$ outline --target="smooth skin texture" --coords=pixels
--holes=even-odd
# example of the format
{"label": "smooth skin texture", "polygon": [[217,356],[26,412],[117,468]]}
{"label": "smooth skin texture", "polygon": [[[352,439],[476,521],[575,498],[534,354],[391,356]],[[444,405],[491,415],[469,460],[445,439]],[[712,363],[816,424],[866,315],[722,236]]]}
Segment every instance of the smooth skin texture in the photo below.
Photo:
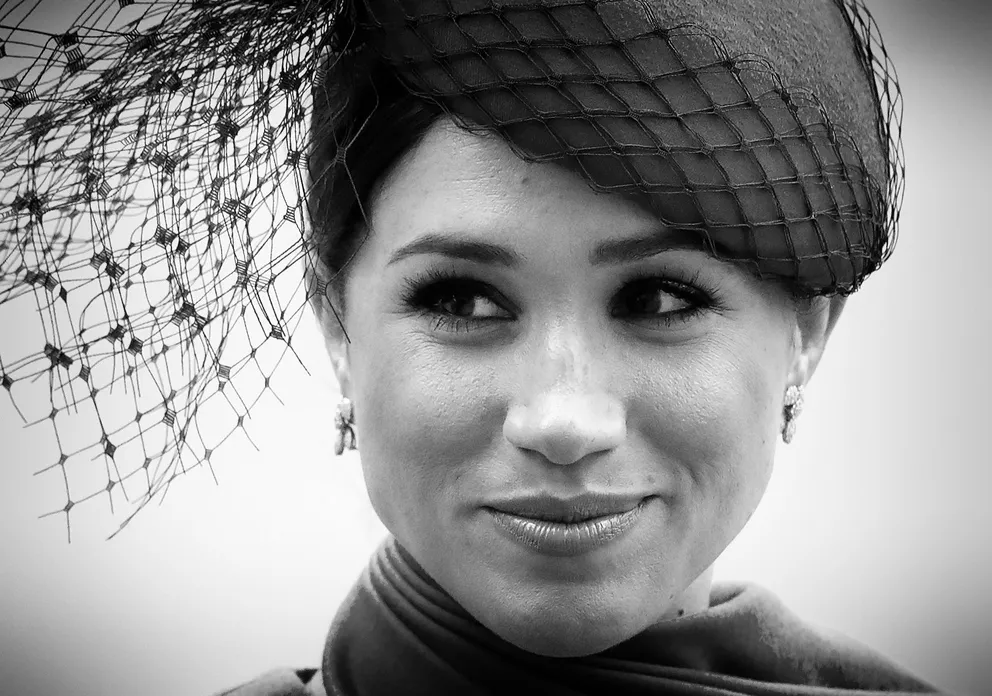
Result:
{"label": "smooth skin texture", "polygon": [[[842,304],[823,300],[799,312],[785,291],[699,249],[629,200],[592,191],[581,178],[557,166],[523,162],[497,137],[471,134],[442,119],[381,181],[370,202],[371,233],[353,262],[347,282],[346,340],[326,304],[316,308],[342,390],[354,403],[363,470],[373,507],[384,524],[434,580],[483,625],[519,648],[554,657],[598,653],[661,621],[708,607],[712,565],[753,514],[766,488],[782,423],[785,389],[810,379]],[[635,527],[619,539],[581,556],[552,558],[499,535],[485,506],[496,499],[541,492],[568,497],[588,490],[640,495],[648,499]]]}

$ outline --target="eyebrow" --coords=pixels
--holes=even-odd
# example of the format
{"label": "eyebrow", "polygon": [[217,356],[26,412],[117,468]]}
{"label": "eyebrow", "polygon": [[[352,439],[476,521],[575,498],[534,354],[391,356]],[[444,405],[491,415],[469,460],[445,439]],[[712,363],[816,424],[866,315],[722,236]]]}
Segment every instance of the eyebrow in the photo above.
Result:
{"label": "eyebrow", "polygon": [[458,236],[433,232],[424,235],[395,251],[386,265],[391,265],[409,257],[426,254],[438,255],[485,264],[494,264],[513,268],[522,262],[522,257],[516,252],[496,244]]}
{"label": "eyebrow", "polygon": [[[683,228],[644,236],[603,241],[590,254],[589,260],[592,265],[612,265],[639,261],[669,251],[688,249],[705,252],[715,256],[721,253],[720,247],[700,230],[692,230]],[[484,264],[498,265],[511,268],[521,265],[524,259],[518,252],[496,244],[453,234],[430,232],[394,251],[387,266],[417,255],[437,255]]]}

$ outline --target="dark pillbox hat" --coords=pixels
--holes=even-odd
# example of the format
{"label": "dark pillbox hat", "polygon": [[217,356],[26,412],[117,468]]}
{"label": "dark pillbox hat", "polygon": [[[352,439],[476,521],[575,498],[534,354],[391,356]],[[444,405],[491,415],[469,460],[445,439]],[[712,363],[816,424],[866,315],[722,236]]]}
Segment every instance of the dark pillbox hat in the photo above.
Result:
{"label": "dark pillbox hat", "polygon": [[805,295],[852,292],[882,261],[894,227],[888,122],[878,96],[869,40],[858,35],[859,5],[845,0],[755,0],[711,2],[700,0],[501,0],[366,0],[360,18],[381,56],[393,66],[412,92],[437,104],[468,127],[497,131],[525,160],[558,162],[580,173],[595,190],[623,193],[644,203],[667,225],[700,231],[718,255],[749,264],[761,275],[785,279]]}

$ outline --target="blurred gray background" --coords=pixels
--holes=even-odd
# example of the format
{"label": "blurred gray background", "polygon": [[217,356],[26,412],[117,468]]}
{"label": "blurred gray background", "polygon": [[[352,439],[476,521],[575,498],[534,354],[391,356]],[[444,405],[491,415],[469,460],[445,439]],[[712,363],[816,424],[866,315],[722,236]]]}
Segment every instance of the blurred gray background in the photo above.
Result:
{"label": "blurred gray background", "polygon": [[[800,616],[863,641],[952,693],[973,696],[992,694],[992,459],[989,455],[992,316],[990,213],[992,3],[959,1],[869,0],[898,69],[906,103],[907,190],[899,244],[891,261],[852,299],[810,389],[796,441],[779,452],[774,478],[762,507],[719,564],[717,577],[753,580],[775,590]],[[63,517],[37,518],[63,502],[60,479],[34,475],[37,431],[23,428],[8,401],[0,406],[0,692],[19,696],[207,695],[278,666],[317,666],[331,618],[383,531],[369,508],[356,455],[333,459],[330,433],[337,388],[310,321],[296,342],[313,377],[289,365],[275,387],[286,406],[271,399],[253,413],[250,433],[261,450],[236,441],[213,458],[219,487],[206,469],[193,472],[112,541],[102,540],[115,527],[106,507],[96,503],[74,510],[74,542],[67,546]],[[69,2],[54,23],[75,17]],[[0,327],[23,319],[4,315]]]}

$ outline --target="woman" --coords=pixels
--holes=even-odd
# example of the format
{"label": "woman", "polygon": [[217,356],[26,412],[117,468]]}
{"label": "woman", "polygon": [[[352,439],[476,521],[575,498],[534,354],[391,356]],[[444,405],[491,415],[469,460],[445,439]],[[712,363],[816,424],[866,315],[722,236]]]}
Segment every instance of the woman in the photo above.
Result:
{"label": "woman", "polygon": [[[933,692],[932,688],[868,649],[817,633],[756,587],[712,585],[712,564],[753,514],[767,483],[778,436],[792,439],[806,382],[812,377],[847,296],[883,261],[891,248],[901,189],[901,160],[889,76],[862,7],[832,0],[738,4],[666,2],[413,3],[373,0],[336,9],[314,89],[307,288],[344,396],[337,418],[338,452],[361,443],[362,465],[373,506],[390,533],[332,625],[320,670],[275,671],[229,694],[528,693],[652,693],[719,694]],[[172,322],[196,339],[219,319],[180,292]],[[160,224],[154,238],[171,261],[191,248]],[[238,287],[259,289],[250,258],[236,266]],[[240,130],[236,121],[218,120],[222,146]],[[52,369],[72,358],[63,346],[50,346]],[[286,68],[279,87],[296,90],[301,76]],[[116,457],[115,439],[104,431],[104,454]],[[111,277],[112,254],[94,259]],[[282,340],[281,313],[269,337]]]}

